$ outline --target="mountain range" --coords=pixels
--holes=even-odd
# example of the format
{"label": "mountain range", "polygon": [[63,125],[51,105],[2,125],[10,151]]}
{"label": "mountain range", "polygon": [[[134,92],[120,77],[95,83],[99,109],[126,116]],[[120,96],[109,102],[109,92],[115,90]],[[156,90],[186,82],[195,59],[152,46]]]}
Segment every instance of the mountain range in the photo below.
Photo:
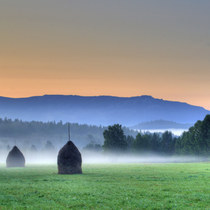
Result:
{"label": "mountain range", "polygon": [[32,120],[48,122],[49,121],[53,121],[74,122],[82,124],[99,125],[107,126],[115,123],[119,123],[125,126],[133,126],[146,121],[154,121],[158,120],[171,121],[178,123],[187,123],[192,124],[204,118],[206,114],[210,114],[210,111],[198,106],[194,106],[183,102],[169,101],[155,98],[146,95],[133,97],[96,96],[61,95],[46,95],[42,96],[37,96],[25,98],[14,98],[0,97],[0,117],[3,118],[19,119],[27,121],[32,121]]}
{"label": "mountain range", "polygon": [[136,125],[135,126],[131,126],[130,128],[138,130],[153,130],[164,129],[162,130],[169,129],[167,130],[174,129],[186,129],[186,130],[190,128],[190,127],[194,125],[191,123],[177,123],[172,121],[160,120],[154,120],[156,121],[143,122]]}

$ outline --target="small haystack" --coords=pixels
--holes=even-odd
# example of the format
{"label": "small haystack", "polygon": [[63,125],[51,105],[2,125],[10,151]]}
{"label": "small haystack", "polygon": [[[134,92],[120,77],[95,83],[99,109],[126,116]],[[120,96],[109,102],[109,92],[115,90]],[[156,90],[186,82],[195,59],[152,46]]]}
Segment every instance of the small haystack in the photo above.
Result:
{"label": "small haystack", "polygon": [[20,150],[19,150],[17,146],[14,146],[12,150],[9,153],[7,157],[6,162],[7,167],[25,167],[25,160],[24,156]]}
{"label": "small haystack", "polygon": [[72,141],[68,141],[67,144],[64,145],[59,152],[57,160],[58,168],[58,173],[61,174],[81,174],[82,172],[82,167],[81,169],[82,161],[81,154],[78,149],[74,144]]}

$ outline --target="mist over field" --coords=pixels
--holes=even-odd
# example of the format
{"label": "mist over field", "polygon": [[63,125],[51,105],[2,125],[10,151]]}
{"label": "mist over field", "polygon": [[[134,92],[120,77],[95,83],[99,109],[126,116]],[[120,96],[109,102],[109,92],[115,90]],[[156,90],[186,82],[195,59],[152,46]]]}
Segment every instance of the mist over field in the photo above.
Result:
{"label": "mist over field", "polygon": [[59,1],[54,0],[36,1],[21,0],[17,1],[0,0],[0,24],[1,28],[0,39],[0,210],[23,209],[57,209],[61,210],[72,209],[78,210],[87,209],[210,209],[210,70],[210,23],[210,0],[180,0],[174,1],[148,0],[121,0],[113,1],[81,0]]}
{"label": "mist over field", "polygon": [[[17,120],[13,121],[8,119],[0,120],[0,163],[5,164],[6,158],[9,151],[16,145],[24,155],[26,160],[26,164],[56,164],[58,151],[66,144],[67,139],[73,142],[82,154],[83,163],[91,163],[95,164],[108,163],[154,163],[193,162],[204,161],[208,160],[209,154],[209,137],[210,115],[207,115],[203,121],[198,121],[187,131],[175,129],[163,130],[154,129],[152,130],[135,130],[126,128],[119,124],[115,124],[107,127],[101,127],[75,124],[71,124],[71,130],[73,134],[70,138],[70,124],[57,123],[51,122],[46,123],[38,122],[25,122]],[[180,131],[179,135],[174,135],[174,131]],[[162,133],[159,131],[165,131]]]}
{"label": "mist over field", "polygon": [[[174,156],[167,155],[163,155],[152,153],[133,154],[125,153],[113,153],[86,151],[82,150],[81,152],[82,156],[82,160],[83,164],[113,164],[146,163],[179,163],[198,162],[209,161],[210,159],[209,157],[201,156],[186,155],[184,156],[172,155]],[[57,164],[57,159],[58,151],[39,151],[35,152],[27,151],[22,151],[25,157],[26,161],[26,168],[28,164],[29,165],[34,164],[42,165]],[[9,152],[5,150],[0,152],[0,164],[5,165],[7,156]]]}

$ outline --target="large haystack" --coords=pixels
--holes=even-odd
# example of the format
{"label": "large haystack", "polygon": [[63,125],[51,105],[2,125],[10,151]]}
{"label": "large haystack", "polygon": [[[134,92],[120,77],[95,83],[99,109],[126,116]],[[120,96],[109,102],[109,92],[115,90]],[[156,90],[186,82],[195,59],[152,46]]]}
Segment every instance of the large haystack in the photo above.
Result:
{"label": "large haystack", "polygon": [[12,150],[9,153],[7,157],[6,162],[7,167],[25,167],[25,160],[24,156],[20,150],[19,150],[17,146],[14,146]]}
{"label": "large haystack", "polygon": [[72,141],[68,141],[67,144],[64,145],[59,152],[57,160],[58,168],[58,173],[61,174],[81,174],[82,172],[82,167],[81,169],[82,161],[81,154],[78,149],[74,144]]}

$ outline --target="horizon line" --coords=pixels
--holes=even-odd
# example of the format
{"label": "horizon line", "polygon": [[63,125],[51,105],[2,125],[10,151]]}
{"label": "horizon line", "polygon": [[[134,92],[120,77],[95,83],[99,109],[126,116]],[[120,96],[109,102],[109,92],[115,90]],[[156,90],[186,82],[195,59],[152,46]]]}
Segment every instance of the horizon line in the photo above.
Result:
{"label": "horizon line", "polygon": [[70,96],[87,97],[106,97],[123,98],[130,98],[145,97],[149,97],[154,99],[161,100],[169,102],[175,102],[182,103],[193,106],[202,108],[208,111],[210,111],[209,109],[203,107],[203,106],[191,104],[187,102],[183,101],[171,100],[160,98],[153,97],[152,95],[148,95],[144,94],[143,95],[127,96],[123,96],[107,95],[87,95],[71,94],[43,94],[41,95],[36,95],[21,97],[12,97],[4,96],[0,96],[0,98],[17,99],[24,99],[36,97],[53,96]]}

